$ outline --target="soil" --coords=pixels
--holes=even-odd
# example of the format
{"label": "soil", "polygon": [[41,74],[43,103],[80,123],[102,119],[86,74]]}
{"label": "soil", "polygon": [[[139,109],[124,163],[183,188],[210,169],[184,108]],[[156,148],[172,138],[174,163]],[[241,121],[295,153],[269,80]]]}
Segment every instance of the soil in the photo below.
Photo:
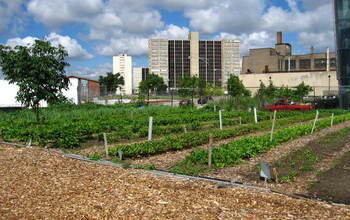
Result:
{"label": "soil", "polygon": [[343,157],[338,162],[335,167],[328,170],[322,173],[317,176],[317,181],[309,188],[309,193],[315,196],[343,203],[350,205],[350,150],[343,155]]}
{"label": "soil", "polygon": [[44,149],[27,148],[21,149],[4,146],[0,146],[0,219],[343,219],[350,218],[350,208],[307,199],[297,199],[283,195],[239,187],[232,187],[219,189],[216,185],[206,182],[153,174],[140,170],[118,168],[65,158],[59,153],[49,152]]}
{"label": "soil", "polygon": [[[344,128],[350,126],[350,122],[348,121],[329,128],[323,129],[311,135],[305,136],[301,138],[293,140],[285,144],[281,145],[266,152],[256,157],[250,159],[243,164],[233,167],[228,167],[211,171],[207,176],[226,179],[230,179],[234,178],[238,181],[258,186],[261,186],[289,192],[302,193],[307,193],[307,188],[310,182],[316,176],[314,172],[296,179],[296,181],[285,184],[277,184],[273,182],[263,183],[265,182],[260,180],[258,172],[257,165],[260,161],[271,165],[282,158],[289,153],[293,151],[306,146],[312,141],[314,141],[329,134]],[[330,163],[338,157],[342,155],[342,151],[336,152],[332,155],[329,155],[322,160],[326,163],[318,163],[322,167],[316,166],[316,170],[327,170]],[[346,146],[343,150],[348,148]]]}

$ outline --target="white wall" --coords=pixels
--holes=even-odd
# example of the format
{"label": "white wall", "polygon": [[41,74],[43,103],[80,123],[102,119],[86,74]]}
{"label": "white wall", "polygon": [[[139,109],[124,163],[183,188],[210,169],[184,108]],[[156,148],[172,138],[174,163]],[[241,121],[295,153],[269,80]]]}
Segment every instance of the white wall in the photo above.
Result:
{"label": "white wall", "polygon": [[125,94],[132,94],[133,83],[132,70],[132,57],[125,54],[121,54],[117,56],[114,56],[113,59],[113,74],[120,73],[124,78],[125,83],[123,87],[122,85],[122,93]]}
{"label": "white wall", "polygon": [[74,104],[78,104],[78,84],[79,80],[76,78],[69,78],[69,86],[68,90],[64,90],[62,91],[63,95],[67,97],[68,99],[72,100]]}
{"label": "white wall", "polygon": [[[15,98],[19,89],[17,85],[13,84],[9,84],[8,81],[4,80],[0,80],[0,107],[22,107],[21,103],[17,102]],[[74,78],[70,78],[70,83],[69,88],[67,91],[63,91],[63,95],[70,99],[76,104],[78,104],[78,79]],[[43,107],[47,107],[47,102],[43,101],[39,104]]]}

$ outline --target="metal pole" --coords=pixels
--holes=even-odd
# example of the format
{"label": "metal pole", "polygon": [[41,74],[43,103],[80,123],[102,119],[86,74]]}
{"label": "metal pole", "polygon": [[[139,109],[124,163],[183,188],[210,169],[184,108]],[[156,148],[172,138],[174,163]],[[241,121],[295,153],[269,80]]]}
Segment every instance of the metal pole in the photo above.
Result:
{"label": "metal pole", "polygon": [[108,156],[108,148],[107,137],[106,133],[103,133],[104,142],[105,152],[106,156]]}

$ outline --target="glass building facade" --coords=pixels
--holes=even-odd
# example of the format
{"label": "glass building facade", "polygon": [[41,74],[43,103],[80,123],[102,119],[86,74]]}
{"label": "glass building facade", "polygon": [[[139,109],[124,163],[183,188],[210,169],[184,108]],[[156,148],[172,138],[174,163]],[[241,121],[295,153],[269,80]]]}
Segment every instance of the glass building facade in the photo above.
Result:
{"label": "glass building facade", "polygon": [[334,0],[335,17],[336,31],[337,59],[337,75],[339,83],[339,95],[341,107],[344,109],[350,109],[350,0]]}

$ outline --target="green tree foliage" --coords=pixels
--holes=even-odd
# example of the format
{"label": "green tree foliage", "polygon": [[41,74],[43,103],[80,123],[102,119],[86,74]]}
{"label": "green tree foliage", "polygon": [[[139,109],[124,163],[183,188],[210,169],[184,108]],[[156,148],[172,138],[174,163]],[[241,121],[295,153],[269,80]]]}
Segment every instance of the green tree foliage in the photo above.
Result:
{"label": "green tree foliage", "polygon": [[112,72],[108,72],[106,76],[101,76],[99,77],[99,81],[101,85],[101,89],[106,91],[101,91],[103,92],[107,92],[107,94],[115,94],[118,88],[120,88],[125,83],[124,81],[124,77],[120,75],[120,73],[113,74]]}
{"label": "green tree foliage", "polygon": [[152,74],[147,75],[147,78],[144,80],[140,82],[139,89],[143,92],[155,91],[160,92],[165,91],[167,88],[163,80],[164,79],[157,75],[152,73]]}
{"label": "green tree foliage", "polygon": [[228,92],[230,96],[235,97],[250,96],[251,94],[251,92],[245,88],[242,82],[239,78],[238,76],[231,75],[227,82]]}
{"label": "green tree foliage", "polygon": [[45,100],[49,103],[55,103],[63,97],[61,92],[63,89],[67,90],[68,88],[69,80],[65,74],[65,67],[70,66],[65,60],[68,55],[67,51],[62,46],[54,47],[48,41],[36,40],[32,46],[17,46],[13,48],[11,47],[0,45],[0,65],[6,80],[8,80],[10,84],[16,84],[19,88],[16,98],[17,100],[27,107],[32,107],[36,114],[37,121],[40,122],[39,111],[39,103]]}
{"label": "green tree foliage", "polygon": [[178,90],[179,94],[181,97],[192,96],[192,95],[199,87],[200,80],[198,77],[194,76],[190,77],[191,76],[185,76],[179,80],[179,85],[180,89]]}
{"label": "green tree foliage", "polygon": [[215,86],[214,84],[210,83],[206,83],[205,94],[206,97],[218,96],[222,96],[224,93],[221,87],[219,86]]}
{"label": "green tree foliage", "polygon": [[276,101],[278,99],[284,98],[289,99],[289,100],[298,102],[302,101],[304,96],[306,96],[311,92],[313,91],[311,86],[307,85],[303,82],[293,89],[283,86],[279,88],[278,88],[274,86],[272,81],[270,79],[270,83],[268,87],[265,86],[263,82],[260,83],[260,87],[256,95],[257,98],[259,98],[261,104],[272,103]]}

